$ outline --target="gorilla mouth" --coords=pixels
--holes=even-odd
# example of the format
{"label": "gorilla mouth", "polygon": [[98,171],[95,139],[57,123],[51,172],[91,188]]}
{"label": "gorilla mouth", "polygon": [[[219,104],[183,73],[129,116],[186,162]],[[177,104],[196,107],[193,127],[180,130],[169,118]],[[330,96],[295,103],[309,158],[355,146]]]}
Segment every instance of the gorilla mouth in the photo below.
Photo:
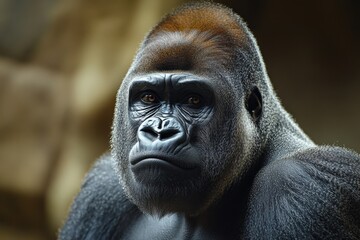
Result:
{"label": "gorilla mouth", "polygon": [[162,154],[156,153],[157,154],[141,153],[143,154],[138,154],[135,156],[130,156],[130,164],[134,167],[159,166],[163,166],[173,168],[180,170],[191,170],[197,168],[197,165],[193,162],[188,161],[190,160],[185,160],[177,158],[173,156],[170,156],[166,154]]}

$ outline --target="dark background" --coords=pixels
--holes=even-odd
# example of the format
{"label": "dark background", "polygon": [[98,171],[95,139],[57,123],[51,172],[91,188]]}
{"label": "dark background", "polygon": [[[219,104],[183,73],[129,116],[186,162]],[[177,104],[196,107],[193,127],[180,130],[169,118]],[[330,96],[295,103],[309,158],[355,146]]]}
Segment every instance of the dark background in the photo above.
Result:
{"label": "dark background", "polygon": [[[83,176],[97,157],[108,150],[111,123],[116,92],[142,38],[161,17],[165,13],[186,1],[180,0],[33,0],[2,0],[0,4],[0,239],[55,239],[57,231],[67,213],[69,204],[78,190]],[[360,0],[306,0],[298,1],[276,0],[225,0],[218,1],[232,8],[243,17],[258,40],[271,80],[283,104],[309,136],[317,143],[345,146],[360,152]]]}

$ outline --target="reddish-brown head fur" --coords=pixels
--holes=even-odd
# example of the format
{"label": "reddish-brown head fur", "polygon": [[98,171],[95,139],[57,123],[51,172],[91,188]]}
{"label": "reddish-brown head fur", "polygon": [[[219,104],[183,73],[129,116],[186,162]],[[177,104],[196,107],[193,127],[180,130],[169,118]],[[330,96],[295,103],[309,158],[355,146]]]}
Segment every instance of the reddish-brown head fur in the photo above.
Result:
{"label": "reddish-brown head fur", "polygon": [[156,36],[159,32],[188,32],[192,30],[197,30],[200,32],[212,32],[213,34],[226,35],[241,42],[246,35],[243,29],[239,24],[240,20],[238,16],[232,12],[232,10],[219,5],[202,3],[203,4],[192,4],[179,9],[179,10],[165,17],[151,32],[149,36],[150,37]]}
{"label": "reddish-brown head fur", "polygon": [[165,17],[149,34],[144,43],[144,47],[140,53],[140,65],[138,65],[138,69],[149,71],[176,70],[200,70],[224,66],[232,61],[235,53],[233,49],[246,46],[248,37],[244,25],[242,25],[240,18],[229,9],[218,5],[202,3],[189,5]]}

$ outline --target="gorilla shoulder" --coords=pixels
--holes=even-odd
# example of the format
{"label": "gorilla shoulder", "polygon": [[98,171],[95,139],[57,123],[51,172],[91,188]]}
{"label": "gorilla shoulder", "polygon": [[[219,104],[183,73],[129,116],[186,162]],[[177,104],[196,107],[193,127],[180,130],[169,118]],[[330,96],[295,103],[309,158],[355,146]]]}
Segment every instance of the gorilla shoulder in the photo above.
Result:
{"label": "gorilla shoulder", "polygon": [[360,194],[359,190],[360,182],[360,155],[352,151],[338,147],[321,146],[300,151],[273,162],[263,168],[256,177],[252,189],[250,206],[248,210],[246,235],[251,239],[261,239],[266,236],[270,239],[289,239],[296,235],[301,239],[307,239],[311,236],[316,239],[360,239]]}
{"label": "gorilla shoulder", "polygon": [[[122,235],[122,230],[116,226],[124,224],[128,224],[140,214],[135,205],[131,204],[124,194],[114,167],[113,159],[108,155],[104,155],[95,163],[92,169],[87,175],[84,181],[79,194],[76,198],[71,208],[71,214],[67,220],[60,233],[59,239],[103,239],[102,236],[112,236],[115,238]],[[103,223],[100,229],[98,229],[99,223]],[[128,216],[124,215],[126,213],[130,214]]]}

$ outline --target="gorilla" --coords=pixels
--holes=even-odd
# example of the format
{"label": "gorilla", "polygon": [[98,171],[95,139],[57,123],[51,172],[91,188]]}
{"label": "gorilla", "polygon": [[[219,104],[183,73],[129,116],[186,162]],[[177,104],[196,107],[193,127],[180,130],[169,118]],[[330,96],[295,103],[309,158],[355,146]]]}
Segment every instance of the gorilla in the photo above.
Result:
{"label": "gorilla", "polygon": [[226,7],[213,3],[193,3],[184,6],[167,15],[148,33],[118,91],[111,140],[111,154],[102,156],[88,174],[59,235],[59,239],[133,239],[138,240],[203,239],[360,239],[360,155],[344,148],[329,146],[318,146],[304,133],[280,104],[269,80],[256,40],[241,18]]}

